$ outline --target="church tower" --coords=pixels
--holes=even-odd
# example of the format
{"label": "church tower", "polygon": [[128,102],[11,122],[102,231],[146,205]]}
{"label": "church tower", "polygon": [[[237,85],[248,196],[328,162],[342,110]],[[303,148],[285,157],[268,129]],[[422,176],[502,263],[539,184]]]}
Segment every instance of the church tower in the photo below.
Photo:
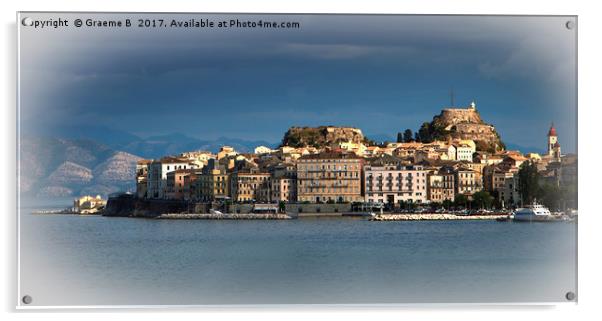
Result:
{"label": "church tower", "polygon": [[555,158],[556,159],[560,159],[561,152],[556,130],[553,123],[552,123],[548,133],[548,155]]}

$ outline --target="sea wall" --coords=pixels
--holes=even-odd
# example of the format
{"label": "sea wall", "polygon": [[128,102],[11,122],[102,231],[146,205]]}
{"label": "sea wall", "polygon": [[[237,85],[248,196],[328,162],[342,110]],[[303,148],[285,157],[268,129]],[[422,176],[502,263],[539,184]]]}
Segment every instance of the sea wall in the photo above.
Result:
{"label": "sea wall", "polygon": [[159,219],[198,219],[221,220],[276,220],[291,219],[291,216],[284,214],[162,214],[157,217]]}
{"label": "sea wall", "polygon": [[311,213],[315,214],[326,213],[336,213],[351,212],[351,204],[308,204],[296,203],[294,204],[286,204],[286,212],[294,214],[306,214]]}
{"label": "sea wall", "polygon": [[123,196],[111,197],[108,201],[102,216],[136,217],[143,217],[152,218],[157,217],[162,214],[173,213],[208,213],[209,208],[209,204],[203,203],[197,203],[180,200],[141,199],[137,198],[132,195],[121,195]]}
{"label": "sea wall", "polygon": [[378,214],[370,220],[377,221],[405,221],[428,220],[495,220],[499,218],[506,218],[508,215],[465,215],[445,214],[440,214]]}

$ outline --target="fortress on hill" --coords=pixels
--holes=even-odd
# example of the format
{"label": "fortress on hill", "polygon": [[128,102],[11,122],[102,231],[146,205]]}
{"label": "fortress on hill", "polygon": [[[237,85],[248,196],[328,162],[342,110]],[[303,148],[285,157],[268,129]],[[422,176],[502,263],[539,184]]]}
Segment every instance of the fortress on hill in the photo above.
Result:
{"label": "fortress on hill", "polygon": [[475,102],[472,102],[468,107],[462,108],[452,107],[444,108],[439,115],[434,116],[432,122],[423,124],[423,128],[430,134],[430,140],[435,140],[462,139],[475,141],[478,150],[494,152],[505,149],[505,147],[493,125],[488,124],[483,121],[476,108]]}

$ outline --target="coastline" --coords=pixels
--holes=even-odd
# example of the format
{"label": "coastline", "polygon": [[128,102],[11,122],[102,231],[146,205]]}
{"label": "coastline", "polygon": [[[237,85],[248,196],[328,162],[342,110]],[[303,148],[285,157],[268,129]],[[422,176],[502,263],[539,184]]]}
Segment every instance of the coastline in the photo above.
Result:
{"label": "coastline", "polygon": [[292,219],[292,217],[288,215],[284,214],[261,214],[257,213],[249,214],[230,214],[226,213],[218,214],[196,214],[174,213],[168,213],[166,214],[162,214],[156,217],[156,219],[194,219],[217,220],[285,220]]}
{"label": "coastline", "polygon": [[508,217],[508,214],[498,215],[457,215],[448,213],[444,213],[438,214],[430,213],[432,214],[377,214],[369,220],[374,221],[409,221],[432,220],[495,220]]}

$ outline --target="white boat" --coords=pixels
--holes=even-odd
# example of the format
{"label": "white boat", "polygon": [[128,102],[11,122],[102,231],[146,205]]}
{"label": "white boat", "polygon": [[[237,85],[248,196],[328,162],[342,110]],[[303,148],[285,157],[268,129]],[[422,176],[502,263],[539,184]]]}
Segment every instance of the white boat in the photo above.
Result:
{"label": "white boat", "polygon": [[222,215],[223,213],[217,210],[211,209],[209,210],[210,214]]}
{"label": "white boat", "polygon": [[535,202],[533,204],[526,207],[515,210],[513,214],[513,220],[516,221],[528,222],[549,221],[553,221],[554,218],[548,208]]}

